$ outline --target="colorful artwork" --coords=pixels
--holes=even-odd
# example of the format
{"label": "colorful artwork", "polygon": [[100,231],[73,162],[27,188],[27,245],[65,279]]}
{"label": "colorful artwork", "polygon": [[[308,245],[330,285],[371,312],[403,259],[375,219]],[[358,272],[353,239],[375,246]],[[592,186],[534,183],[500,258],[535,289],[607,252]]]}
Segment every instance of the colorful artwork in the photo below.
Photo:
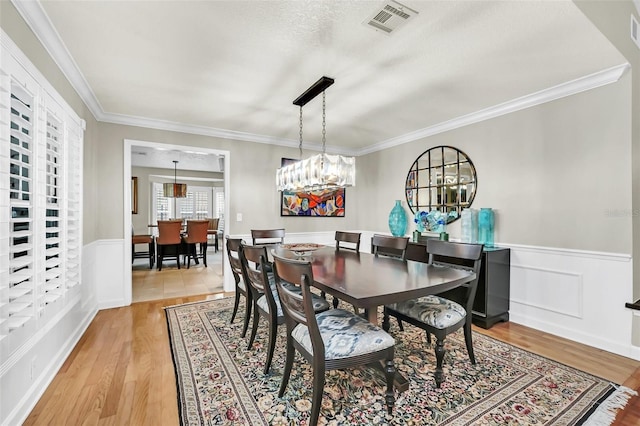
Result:
{"label": "colorful artwork", "polygon": [[314,191],[310,193],[300,192],[294,192],[282,191],[281,216],[305,216],[344,217],[345,213],[345,189],[341,188],[334,190],[328,190]]}

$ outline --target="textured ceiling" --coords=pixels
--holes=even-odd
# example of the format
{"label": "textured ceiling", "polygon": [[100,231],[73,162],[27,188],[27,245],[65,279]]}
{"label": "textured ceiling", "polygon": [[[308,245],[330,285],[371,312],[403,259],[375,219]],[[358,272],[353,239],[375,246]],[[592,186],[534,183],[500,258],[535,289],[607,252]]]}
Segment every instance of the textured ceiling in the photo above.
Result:
{"label": "textured ceiling", "polygon": [[[322,75],[334,78],[336,83],[327,90],[327,145],[332,149],[358,150],[627,62],[570,1],[403,1],[419,14],[390,36],[362,24],[384,2],[380,1],[68,1],[40,1],[43,8],[110,122],[132,116],[243,133],[298,143],[298,109],[291,102]],[[321,97],[304,106],[305,143],[321,143]]]}

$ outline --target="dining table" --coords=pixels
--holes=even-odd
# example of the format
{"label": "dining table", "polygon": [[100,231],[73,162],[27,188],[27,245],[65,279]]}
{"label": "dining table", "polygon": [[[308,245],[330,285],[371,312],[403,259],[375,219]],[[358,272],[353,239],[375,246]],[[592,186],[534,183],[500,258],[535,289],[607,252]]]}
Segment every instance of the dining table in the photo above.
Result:
{"label": "dining table", "polygon": [[[378,308],[385,305],[439,293],[452,289],[474,280],[476,276],[474,272],[456,268],[408,260],[403,260],[326,246],[302,255],[277,245],[272,250],[273,254],[281,257],[311,262],[314,282],[314,287],[358,308],[363,308],[371,323],[379,325]],[[408,382],[401,374],[396,373],[396,388],[401,391],[408,389]]]}

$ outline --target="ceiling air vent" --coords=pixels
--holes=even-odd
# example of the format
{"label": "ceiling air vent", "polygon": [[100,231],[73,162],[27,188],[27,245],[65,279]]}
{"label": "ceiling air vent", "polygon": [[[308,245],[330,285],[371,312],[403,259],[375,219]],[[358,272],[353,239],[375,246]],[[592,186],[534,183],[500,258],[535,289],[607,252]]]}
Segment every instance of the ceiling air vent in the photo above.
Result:
{"label": "ceiling air vent", "polygon": [[632,39],[639,48],[640,48],[640,27],[638,21],[632,13],[631,18],[631,25],[630,30]]}
{"label": "ceiling air vent", "polygon": [[363,24],[367,25],[386,34],[389,34],[401,27],[411,18],[418,14],[418,12],[393,0],[390,0],[385,3],[365,20]]}

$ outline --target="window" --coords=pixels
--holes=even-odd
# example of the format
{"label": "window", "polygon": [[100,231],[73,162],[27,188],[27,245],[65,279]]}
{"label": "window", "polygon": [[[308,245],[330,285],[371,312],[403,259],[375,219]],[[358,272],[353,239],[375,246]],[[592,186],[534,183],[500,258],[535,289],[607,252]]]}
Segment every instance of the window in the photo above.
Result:
{"label": "window", "polygon": [[[171,218],[194,219],[205,219],[211,217],[212,211],[212,189],[208,187],[188,186],[186,198],[172,198],[164,197],[162,183],[154,182],[153,187],[154,198],[152,202],[155,207],[153,214],[155,220],[166,220]],[[179,212],[175,216],[174,211]]]}
{"label": "window", "polygon": [[80,119],[35,71],[31,74],[11,56],[6,54],[3,59],[0,75],[0,134],[0,170],[9,170],[8,174],[0,175],[0,207],[10,213],[6,216],[0,215],[0,238],[0,257],[0,342],[16,331],[28,327],[26,333],[16,333],[18,337],[7,340],[11,349],[19,348],[32,333],[47,322],[38,319],[52,317],[65,306],[58,300],[79,295],[81,239],[82,147],[83,132]]}

